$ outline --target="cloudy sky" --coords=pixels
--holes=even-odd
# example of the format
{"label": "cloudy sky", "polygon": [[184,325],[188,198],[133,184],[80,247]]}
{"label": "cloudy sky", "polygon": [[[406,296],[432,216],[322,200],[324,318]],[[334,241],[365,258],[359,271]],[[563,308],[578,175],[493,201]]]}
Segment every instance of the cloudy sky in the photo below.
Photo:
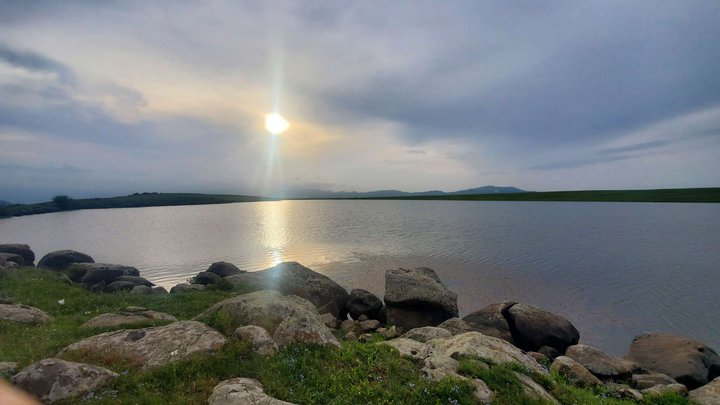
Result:
{"label": "cloudy sky", "polygon": [[[720,4],[717,0],[621,1],[364,1],[360,2],[294,1],[103,1],[1,1],[0,8],[0,199],[21,202],[45,200],[59,193],[77,197],[115,195],[146,191],[210,192],[269,194],[305,188],[364,191],[391,188],[412,191],[439,189],[448,191],[491,184],[538,190],[720,186]],[[287,132],[273,139],[264,128],[264,115],[277,109],[292,125]]]}

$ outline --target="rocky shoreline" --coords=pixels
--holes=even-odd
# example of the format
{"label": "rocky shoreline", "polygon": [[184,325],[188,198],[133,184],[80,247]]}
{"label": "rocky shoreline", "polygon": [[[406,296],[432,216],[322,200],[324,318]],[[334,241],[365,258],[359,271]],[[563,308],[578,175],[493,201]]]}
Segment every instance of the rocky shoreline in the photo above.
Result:
{"label": "rocky shoreline", "polygon": [[[690,338],[660,333],[635,336],[624,358],[615,357],[580,343],[580,332],[565,318],[529,304],[505,301],[489,305],[459,319],[456,294],[448,289],[431,268],[386,270],[384,299],[359,288],[349,292],[329,278],[295,262],[286,262],[262,271],[246,272],[227,262],[215,262],[188,282],[177,285],[168,292],[140,276],[140,272],[132,266],[97,263],[87,254],[70,250],[51,252],[39,260],[36,267],[61,273],[69,284],[78,284],[98,294],[124,292],[144,295],[187,294],[206,289],[241,290],[245,292],[222,300],[190,320],[179,320],[171,315],[138,307],[128,307],[114,313],[99,314],[80,327],[120,329],[84,338],[60,350],[55,358],[43,359],[20,370],[0,357],[0,376],[6,376],[13,385],[48,403],[76,398],[99,389],[117,377],[117,373],[97,365],[68,361],[79,354],[108,353],[146,370],[182,360],[195,353],[218,351],[231,340],[246,341],[260,356],[271,356],[286,346],[299,343],[338,349],[344,340],[389,346],[420,364],[427,379],[438,382],[449,377],[471,383],[477,403],[492,403],[496,393],[481,378],[469,378],[459,373],[459,359],[472,357],[480,368],[513,363],[528,373],[514,372],[526,395],[545,403],[561,403],[544,387],[526,375],[559,374],[576,387],[601,387],[615,397],[636,401],[661,393],[675,393],[701,405],[720,404],[720,357],[714,349]],[[208,399],[209,404],[261,403],[286,404],[265,394],[261,382],[239,376],[218,383]],[[0,320],[26,324],[49,324],[54,319],[40,309],[0,300]],[[0,244],[0,268],[34,267],[35,253],[25,244]],[[124,329],[160,320],[166,325]]]}

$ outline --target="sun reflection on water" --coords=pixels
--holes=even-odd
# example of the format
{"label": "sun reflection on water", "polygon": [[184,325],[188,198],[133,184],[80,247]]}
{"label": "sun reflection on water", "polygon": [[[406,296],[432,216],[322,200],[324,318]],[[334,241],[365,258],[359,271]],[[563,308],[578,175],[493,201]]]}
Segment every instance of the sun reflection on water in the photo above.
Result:
{"label": "sun reflection on water", "polygon": [[266,263],[271,267],[283,262],[288,241],[287,221],[288,217],[288,201],[278,201],[276,202],[267,202],[262,204],[258,204],[259,214],[263,225],[262,242],[265,248],[267,258]]}

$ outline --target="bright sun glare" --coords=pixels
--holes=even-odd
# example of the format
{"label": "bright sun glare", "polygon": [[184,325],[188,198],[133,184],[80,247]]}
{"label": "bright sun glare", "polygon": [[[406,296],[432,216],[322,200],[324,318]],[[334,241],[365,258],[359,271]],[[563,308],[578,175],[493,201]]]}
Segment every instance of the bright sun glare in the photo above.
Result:
{"label": "bright sun glare", "polygon": [[272,113],[265,116],[265,126],[268,131],[273,134],[276,135],[281,133],[288,129],[289,123],[280,115],[276,113]]}

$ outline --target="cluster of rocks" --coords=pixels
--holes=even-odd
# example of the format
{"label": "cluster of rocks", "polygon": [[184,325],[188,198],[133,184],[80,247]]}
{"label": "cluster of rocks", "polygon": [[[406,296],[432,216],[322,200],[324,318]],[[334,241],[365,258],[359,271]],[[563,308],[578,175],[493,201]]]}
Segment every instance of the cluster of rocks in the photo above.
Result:
{"label": "cluster of rocks", "polygon": [[[138,307],[127,307],[115,313],[101,314],[83,324],[82,328],[103,328],[136,327],[94,335],[65,347],[55,357],[35,363],[19,371],[15,363],[0,363],[0,376],[10,376],[13,384],[50,403],[76,397],[99,388],[118,377],[114,372],[95,365],[65,361],[62,357],[94,354],[122,360],[143,369],[162,366],[200,352],[212,352],[222,348],[231,339],[245,341],[260,355],[269,356],[290,343],[305,343],[331,347],[341,346],[337,336],[388,346],[421,363],[427,378],[438,381],[448,376],[466,380],[475,387],[475,397],[479,403],[491,403],[495,394],[482,380],[465,378],[459,371],[459,356],[471,356],[479,367],[490,367],[513,362],[534,373],[547,374],[550,370],[565,376],[569,382],[581,387],[603,386],[618,398],[641,400],[647,395],[669,392],[685,395],[702,405],[715,404],[720,396],[720,357],[713,349],[692,339],[664,334],[639,335],[633,341],[626,356],[619,358],[579,343],[580,333],[566,318],[531,305],[510,301],[490,305],[459,319],[457,296],[445,286],[433,270],[427,268],[387,270],[384,300],[361,288],[347,291],[329,278],[295,262],[287,262],[259,272],[245,272],[228,263],[218,262],[196,276],[191,284],[180,284],[172,289],[173,294],[192,291],[223,282],[252,292],[224,299],[189,321],[179,321],[170,315]],[[37,266],[63,271],[73,281],[99,291],[137,290],[143,286],[153,293],[152,286],[131,267],[94,263],[91,257],[71,250],[50,253],[41,259]],[[265,394],[259,381],[243,378],[235,378],[218,383],[209,399],[210,404],[235,402],[287,404]],[[49,323],[54,319],[36,308],[4,302],[0,304],[0,319],[31,324]],[[34,263],[34,253],[25,245],[0,245],[1,258],[19,265],[28,266]],[[551,403],[557,403],[555,398],[526,374],[515,373],[526,395]]]}

